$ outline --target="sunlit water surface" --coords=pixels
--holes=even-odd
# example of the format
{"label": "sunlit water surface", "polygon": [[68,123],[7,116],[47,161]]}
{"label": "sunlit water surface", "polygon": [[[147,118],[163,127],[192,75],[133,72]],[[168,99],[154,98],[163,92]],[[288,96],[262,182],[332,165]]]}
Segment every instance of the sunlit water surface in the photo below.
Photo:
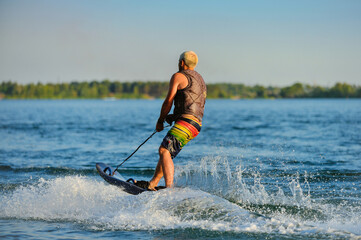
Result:
{"label": "sunlit water surface", "polygon": [[[176,188],[153,192],[147,192],[137,196],[129,195],[108,184],[96,173],[95,162],[104,162],[115,166],[123,160],[154,131],[162,100],[132,100],[106,101],[99,100],[14,101],[2,100],[0,107],[0,238],[5,239],[27,238],[32,239],[93,239],[97,238],[150,239],[308,239],[361,239],[361,100],[207,100],[202,130],[198,137],[187,145],[175,160]],[[155,134],[119,171],[125,178],[150,179],[157,161],[157,149],[166,131]]]}

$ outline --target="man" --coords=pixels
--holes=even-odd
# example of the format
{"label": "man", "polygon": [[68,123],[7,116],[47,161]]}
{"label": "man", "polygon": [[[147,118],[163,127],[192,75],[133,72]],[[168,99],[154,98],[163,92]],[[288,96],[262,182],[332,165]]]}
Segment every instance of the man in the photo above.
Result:
{"label": "man", "polygon": [[[154,190],[163,176],[165,180],[165,184],[167,188],[173,186],[174,172],[174,167],[173,160],[185,145],[191,140],[196,137],[201,129],[205,102],[207,92],[205,83],[201,75],[194,70],[198,62],[198,57],[193,51],[186,51],[181,54],[178,62],[179,71],[171,77],[168,93],[163,103],[158,121],[157,120],[156,129],[159,132],[164,129],[164,122],[167,121],[170,125],[174,121],[174,126],[168,132],[164,138],[159,149],[159,160],[153,177],[150,182],[140,181],[136,182],[137,185],[150,190]],[[174,101],[174,110],[173,114],[168,115],[172,107]]]}

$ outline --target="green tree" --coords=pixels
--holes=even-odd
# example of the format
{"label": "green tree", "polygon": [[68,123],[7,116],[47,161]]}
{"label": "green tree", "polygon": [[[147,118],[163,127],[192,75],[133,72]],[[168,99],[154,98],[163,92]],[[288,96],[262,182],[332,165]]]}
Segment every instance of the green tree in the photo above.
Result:
{"label": "green tree", "polygon": [[266,88],[262,86],[258,85],[257,84],[254,88],[257,95],[257,98],[268,98],[268,92]]}
{"label": "green tree", "polygon": [[[53,84],[32,83],[24,85],[9,81],[0,83],[0,92],[1,98],[40,98],[57,98],[61,99],[70,98],[101,98],[111,96],[115,96],[121,98],[164,98],[168,92],[169,82],[129,82],[121,83],[118,81],[112,82],[108,80],[104,80],[101,82],[96,81],[86,82],[77,82]],[[343,98],[348,97],[356,97],[361,98],[361,87],[354,86],[344,83],[338,83],[331,88],[326,88],[318,86],[303,85],[300,83],[293,84],[292,86],[282,88],[274,87],[265,87],[260,85],[256,85],[252,87],[242,84],[216,83],[207,85],[208,93],[208,98],[301,98],[314,98],[337,97]]]}
{"label": "green tree", "polygon": [[285,98],[290,98],[305,97],[305,92],[302,84],[300,83],[296,83],[289,87],[282,88],[281,91],[281,96]]}
{"label": "green tree", "polygon": [[356,91],[355,90],[352,86],[346,83],[336,83],[335,86],[330,89],[330,97],[341,98],[348,98],[353,97]]}

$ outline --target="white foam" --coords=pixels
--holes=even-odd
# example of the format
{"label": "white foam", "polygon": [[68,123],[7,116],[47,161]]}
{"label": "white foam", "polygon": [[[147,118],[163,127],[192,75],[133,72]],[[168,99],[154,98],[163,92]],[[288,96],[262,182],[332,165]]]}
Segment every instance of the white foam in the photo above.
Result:
{"label": "white foam", "polygon": [[94,229],[126,229],[130,230],[167,229],[194,227],[205,229],[229,230],[233,227],[228,225],[235,220],[239,223],[249,222],[250,213],[223,199],[198,190],[185,189],[169,189],[156,192],[147,192],[137,196],[127,194],[114,187],[103,182],[80,176],[70,176],[47,180],[41,179],[37,184],[20,187],[13,192],[0,196],[0,217],[27,219],[36,219],[50,221],[73,221],[87,224]]}
{"label": "white foam", "polygon": [[[262,183],[263,181],[261,174],[257,171],[252,172],[248,171],[246,177],[244,176],[246,171],[242,166],[242,161],[229,163],[226,156],[210,156],[200,159],[200,161],[193,161],[184,166],[178,167],[176,179],[178,185],[187,186],[191,186],[211,193],[241,205],[263,205],[281,206],[280,212],[274,211],[268,216],[272,218],[272,222],[267,222],[262,228],[257,228],[253,225],[246,229],[250,231],[256,229],[260,231],[278,232],[284,234],[331,233],[336,235],[343,234],[350,236],[361,236],[361,208],[356,206],[328,204],[321,200],[313,200],[310,193],[310,186],[306,177],[301,185],[300,177],[298,173],[293,176],[289,176],[282,179],[286,184],[272,186],[274,190],[270,190],[270,186]],[[302,216],[302,210],[299,210],[300,214],[288,213],[285,208],[283,211],[281,207],[299,208],[316,215],[312,221]],[[323,215],[318,219],[317,214]],[[236,170],[231,173],[231,168]],[[277,180],[271,183],[276,184]],[[286,189],[289,193],[285,194]]]}
{"label": "white foam", "polygon": [[[323,234],[339,235],[357,238],[360,234],[359,230],[345,228],[345,224],[341,226],[328,222],[307,222],[301,219],[285,214],[274,215],[269,218],[255,215],[243,209],[238,205],[218,196],[199,190],[188,188],[182,188],[168,189],[157,192],[146,192],[136,196],[127,194],[117,188],[106,183],[100,179],[80,176],[59,177],[51,180],[41,179],[35,184],[20,187],[13,191],[0,196],[0,218],[7,218],[30,219],[49,221],[66,221],[79,223],[90,229],[99,230],[156,230],[194,228],[214,231],[251,232],[304,235]],[[360,226],[356,219],[356,225]]]}

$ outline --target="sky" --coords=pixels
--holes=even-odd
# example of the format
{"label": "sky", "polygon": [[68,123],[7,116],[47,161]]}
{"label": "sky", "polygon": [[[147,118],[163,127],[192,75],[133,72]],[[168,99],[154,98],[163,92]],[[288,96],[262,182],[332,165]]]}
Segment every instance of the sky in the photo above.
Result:
{"label": "sky", "polygon": [[183,51],[194,50],[200,59],[196,70],[204,76],[206,83],[242,83],[247,85],[286,86],[299,82],[312,85],[333,86],[337,81],[361,86],[361,1],[357,0],[251,0],[247,1],[235,0],[200,0],[196,1],[134,0],[0,0],[0,82],[9,80],[23,84],[40,82],[47,83],[56,83],[76,81],[88,81],[108,79],[112,81],[168,81],[173,73],[177,71],[178,58]]}

